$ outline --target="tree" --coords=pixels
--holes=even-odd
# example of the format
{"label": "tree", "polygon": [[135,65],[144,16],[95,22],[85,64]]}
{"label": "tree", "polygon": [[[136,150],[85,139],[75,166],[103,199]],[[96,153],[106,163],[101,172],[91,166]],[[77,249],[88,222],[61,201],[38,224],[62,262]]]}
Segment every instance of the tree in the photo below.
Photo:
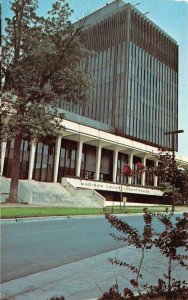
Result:
{"label": "tree", "polygon": [[147,172],[149,172],[153,174],[159,178],[161,187],[164,189],[164,196],[168,197],[171,200],[174,196],[176,204],[177,203],[184,203],[188,201],[188,170],[180,167],[178,167],[177,162],[173,160],[173,156],[167,151],[162,151],[157,155],[158,161],[158,166],[148,169]]}
{"label": "tree", "polygon": [[59,134],[62,128],[61,122],[63,115],[58,112],[57,105],[57,101],[67,101],[75,103],[83,103],[88,100],[90,83],[89,76],[89,71],[79,67],[81,61],[87,60],[88,52],[78,40],[84,24],[83,24],[76,30],[69,20],[72,11],[67,3],[63,0],[56,1],[46,17],[37,16],[38,0],[14,0],[10,2],[13,15],[12,19],[6,18],[7,25],[5,31],[2,44],[2,79],[3,83],[2,92],[2,111],[9,121],[4,123],[3,130],[3,139],[14,139],[13,164],[9,197],[8,202],[17,202],[17,195],[20,164],[20,151],[22,139],[43,141],[45,136],[48,141]]}
{"label": "tree", "polygon": [[157,176],[159,180],[159,185],[164,191],[164,197],[168,198],[169,201],[174,202],[172,201],[173,197],[176,203],[188,204],[188,169],[186,169],[179,167],[171,154],[168,151],[162,150],[155,156],[158,161],[158,165],[151,167],[146,167],[143,163],[139,162],[136,165],[136,170],[132,169],[130,165],[126,163],[122,168],[122,172],[123,176],[127,177],[131,177],[137,174],[145,172],[147,174],[153,176]]}
{"label": "tree", "polygon": [[181,201],[181,203],[188,205],[188,170],[186,169],[182,169],[182,174],[183,174],[181,182],[182,183],[181,187],[179,191],[180,197],[179,201]]}
{"label": "tree", "polygon": [[188,202],[188,169],[186,169],[179,167],[171,154],[168,151],[162,150],[155,156],[158,161],[158,166],[148,167],[144,166],[140,161],[136,166],[136,170],[132,170],[129,164],[125,164],[124,169],[123,167],[122,173],[126,176],[132,176],[136,174],[144,172],[149,175],[153,176],[157,176],[159,181],[159,185],[164,191],[164,197],[168,198],[172,203],[172,198],[174,197],[175,202],[184,204]]}

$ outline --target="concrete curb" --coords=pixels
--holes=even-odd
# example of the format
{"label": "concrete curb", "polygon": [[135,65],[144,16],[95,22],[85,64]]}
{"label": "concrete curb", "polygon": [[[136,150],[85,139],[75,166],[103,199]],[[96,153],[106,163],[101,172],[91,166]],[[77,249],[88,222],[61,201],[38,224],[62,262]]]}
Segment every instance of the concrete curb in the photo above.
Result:
{"label": "concrete curb", "polygon": [[[103,218],[106,216],[102,215],[72,215],[68,216],[53,216],[35,217],[27,217],[19,218],[21,217],[13,218],[0,218],[0,222],[3,223],[12,223],[16,222],[39,221],[49,221],[67,219],[75,219],[94,218]],[[127,213],[122,214],[113,214],[113,215],[121,217],[127,217],[137,215],[143,215],[143,213]],[[186,211],[178,211],[173,213],[176,215],[177,214],[182,214]]]}
{"label": "concrete curb", "polygon": [[101,218],[105,216],[50,216],[48,217],[31,217],[17,218],[1,219],[1,222],[4,223],[8,223],[23,222],[27,222],[42,221],[46,221],[61,220],[66,219],[81,218],[97,218],[97,217]]}

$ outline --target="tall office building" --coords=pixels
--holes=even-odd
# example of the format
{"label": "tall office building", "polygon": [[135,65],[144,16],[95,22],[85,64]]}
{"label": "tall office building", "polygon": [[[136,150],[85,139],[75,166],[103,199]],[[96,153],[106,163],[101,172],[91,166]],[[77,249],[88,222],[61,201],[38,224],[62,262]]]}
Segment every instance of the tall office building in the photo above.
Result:
{"label": "tall office building", "polygon": [[[122,1],[115,1],[86,17],[85,29],[82,35],[82,41],[87,48],[95,51],[95,55],[92,55],[87,62],[88,66],[91,70],[91,76],[95,81],[89,104],[80,106],[64,102],[60,102],[61,107],[98,121],[108,124],[120,134],[153,145],[171,148],[172,144],[169,136],[164,135],[164,131],[177,130],[178,126],[178,45],[172,38],[143,14],[130,4],[126,4]],[[80,25],[78,21],[76,25]]]}
{"label": "tall office building", "polygon": [[[58,99],[58,105],[64,113],[62,136],[57,137],[56,142],[52,145],[22,141],[20,168],[20,178],[46,182],[64,182],[65,186],[83,187],[94,190],[103,195],[106,199],[117,200],[122,194],[132,201],[147,201],[160,202],[163,192],[159,189],[158,178],[146,172],[137,172],[137,164],[142,163],[147,168],[158,164],[155,154],[162,147],[172,148],[172,141],[164,132],[178,129],[178,45],[172,38],[133,6],[122,1],[115,1],[87,16],[81,39],[85,46],[94,52],[87,61],[80,62],[81,68],[91,68],[91,77],[94,81],[89,101],[82,105],[71,103]],[[11,177],[14,140],[4,143],[2,158],[3,166],[1,171],[5,177]],[[123,176],[122,169],[127,164],[133,169],[132,176]],[[79,21],[74,25],[79,27]],[[187,165],[187,161],[180,164]]]}

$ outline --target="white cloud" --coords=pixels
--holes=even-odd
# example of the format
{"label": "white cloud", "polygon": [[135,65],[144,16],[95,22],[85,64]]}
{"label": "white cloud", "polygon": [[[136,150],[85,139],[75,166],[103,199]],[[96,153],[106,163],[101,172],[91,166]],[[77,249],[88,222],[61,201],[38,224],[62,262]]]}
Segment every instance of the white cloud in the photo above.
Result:
{"label": "white cloud", "polygon": [[184,2],[188,3],[188,0],[173,0],[171,1],[180,2]]}

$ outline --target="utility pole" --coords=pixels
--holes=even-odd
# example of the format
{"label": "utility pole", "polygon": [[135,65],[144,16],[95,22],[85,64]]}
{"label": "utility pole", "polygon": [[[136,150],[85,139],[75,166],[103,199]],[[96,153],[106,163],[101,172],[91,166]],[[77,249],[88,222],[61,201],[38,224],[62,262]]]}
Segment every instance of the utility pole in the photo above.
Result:
{"label": "utility pole", "polygon": [[172,192],[172,210],[174,213],[175,201],[175,187],[174,180],[175,158],[175,135],[179,133],[183,133],[185,131],[183,130],[176,130],[172,131],[168,131],[163,134],[167,135],[171,135],[172,137],[172,152],[173,166],[172,173],[173,177]]}

